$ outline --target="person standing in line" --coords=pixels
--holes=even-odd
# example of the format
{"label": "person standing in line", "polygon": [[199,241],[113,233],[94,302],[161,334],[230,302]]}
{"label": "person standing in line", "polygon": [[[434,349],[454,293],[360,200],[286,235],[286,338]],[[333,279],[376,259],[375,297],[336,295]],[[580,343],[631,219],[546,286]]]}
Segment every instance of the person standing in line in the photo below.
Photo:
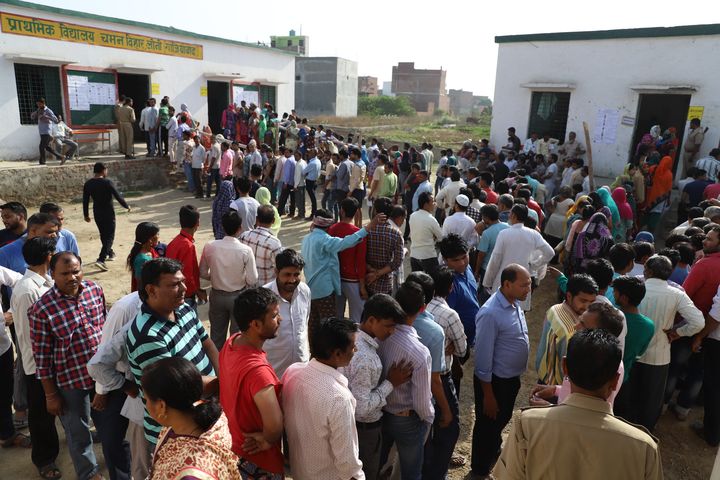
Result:
{"label": "person standing in line", "polygon": [[94,283],[83,279],[81,260],[71,252],[62,252],[53,256],[49,265],[55,285],[42,296],[28,311],[32,348],[36,366],[36,377],[40,380],[45,394],[47,411],[52,415],[59,416],[67,437],[69,449],[77,477],[81,480],[98,480],[102,479],[93,449],[90,429],[91,399],[94,383],[85,367],[97,350],[106,316],[105,298],[102,288]]}
{"label": "person standing in line", "polygon": [[245,233],[255,228],[256,222],[257,209],[260,207],[260,203],[254,198],[250,194],[252,187],[252,181],[247,177],[236,178],[232,179],[238,198],[230,202],[230,209],[236,211],[242,221],[240,233]]}
{"label": "person standing in line", "polygon": [[361,158],[361,150],[356,147],[352,147],[349,152],[349,159],[351,163],[349,184],[348,189],[349,194],[358,201],[359,208],[356,210],[354,221],[356,227],[362,228],[362,204],[366,194],[365,185],[365,180],[367,168],[366,164]]}
{"label": "person standing in line", "polygon": [[424,192],[419,196],[418,203],[418,210],[411,214],[409,220],[411,245],[410,252],[411,267],[413,271],[420,271],[431,272],[438,267],[438,262],[435,244],[443,238],[443,232],[438,222],[433,215],[437,206],[434,196],[429,192]]}
{"label": "person standing in line", "polygon": [[206,185],[206,198],[211,198],[212,188],[212,184],[215,183],[216,187],[215,197],[219,192],[221,179],[220,170],[220,164],[222,153],[220,141],[225,139],[221,136],[212,135],[211,138],[212,143],[210,148],[207,153],[208,163]]}
{"label": "person standing in line", "polygon": [[193,138],[193,147],[190,164],[193,182],[195,189],[195,198],[203,198],[202,180],[202,176],[206,153],[206,149],[200,142],[200,135],[196,134]]}
{"label": "person standing in line", "polygon": [[266,340],[263,347],[267,355],[268,360],[278,376],[282,377],[286,370],[291,364],[299,362],[304,363],[308,361],[310,357],[308,339],[308,325],[310,313],[310,289],[301,279],[304,261],[299,253],[291,249],[285,249],[276,256],[276,278],[264,286],[278,295],[280,312],[282,320],[276,338]]}
{"label": "person standing in line", "polygon": [[290,205],[289,209],[291,213],[294,213],[295,207],[294,183],[295,175],[296,162],[291,149],[287,148],[285,150],[285,159],[282,165],[282,175],[281,180],[282,184],[280,197],[278,201],[278,209],[280,216],[285,215],[286,211],[285,208],[288,198],[290,198]]}
{"label": "person standing in line", "polygon": [[[394,283],[393,278],[401,271],[405,251],[403,238],[400,226],[403,222],[397,219],[405,220],[405,209],[401,206],[397,206],[398,215],[393,214],[395,210],[389,197],[378,197],[373,203],[374,214],[383,214],[389,219],[385,222],[379,223],[367,237],[367,253],[366,257],[367,269],[365,280],[369,295],[380,293],[384,293],[389,295],[394,293]],[[398,220],[399,224],[394,224],[392,220]]]}
{"label": "person standing in line", "polygon": [[[294,180],[295,190],[294,194],[295,198],[295,204],[297,207],[297,219],[305,220],[305,189],[306,182],[304,174],[304,171],[307,166],[307,163],[303,156],[302,152],[298,150],[294,154],[296,163],[294,175]],[[290,217],[294,216],[295,212],[291,205]]]}
{"label": "person standing in line", "polygon": [[355,351],[358,326],[351,321],[332,317],[321,319],[310,333],[310,346],[313,358],[307,363],[297,363],[289,367],[282,378],[283,388],[282,402],[293,477],[298,480],[345,479],[365,480],[359,455],[358,437],[355,419],[356,401],[348,387],[348,380],[337,368],[349,366]]}
{"label": "person standing in line", "polygon": [[335,174],[335,182],[333,188],[333,197],[335,202],[336,208],[339,208],[339,203],[344,199],[350,195],[350,177],[353,164],[349,159],[349,152],[344,148],[339,151],[339,162]]}
{"label": "person standing in line", "polygon": [[[706,317],[704,329],[695,337],[693,344],[693,351],[703,350],[704,373],[703,386],[704,394],[704,420],[692,424],[691,428],[710,446],[714,448],[720,444],[720,331],[720,288],[719,286],[709,313]],[[718,463],[716,461],[716,470]]]}
{"label": "person standing in line", "polygon": [[210,335],[213,342],[218,350],[222,348],[227,338],[228,326],[232,335],[237,332],[237,325],[231,322],[235,301],[244,289],[256,286],[258,278],[253,251],[250,247],[240,242],[237,237],[241,227],[241,220],[236,212],[230,211],[223,216],[222,221],[226,236],[220,240],[214,240],[206,244],[203,249],[199,265],[200,277],[210,281],[209,307]]}
{"label": "person standing in line", "polygon": [[[274,279],[276,274],[275,263],[275,258],[282,250],[282,245],[279,239],[275,236],[271,230],[272,225],[275,220],[276,211],[272,205],[261,205],[257,211],[255,228],[239,235],[239,241],[248,246],[252,249],[258,275],[258,285],[264,285]],[[263,191],[267,192],[266,187]]]}
{"label": "person standing in line", "polygon": [[479,310],[476,320],[475,362],[474,384],[476,420],[473,428],[471,472],[483,479],[492,478],[490,474],[499,455],[502,442],[501,433],[511,418],[520,385],[520,377],[526,369],[529,355],[529,341],[527,325],[521,303],[530,293],[532,281],[527,269],[517,264],[510,264],[501,272],[501,286]]}
{"label": "person standing in line", "polygon": [[279,297],[269,289],[261,287],[248,289],[239,294],[234,303],[233,318],[240,333],[233,334],[226,342],[220,353],[220,402],[228,419],[228,424],[233,441],[232,450],[239,457],[238,468],[243,478],[275,480],[284,478],[284,460],[281,450],[281,442],[283,431],[283,415],[280,405],[281,382],[269,363],[263,347],[265,341],[276,337],[282,320],[279,309]]}
{"label": "person standing in line", "polygon": [[[317,202],[316,193],[317,183],[320,175],[321,167],[321,163],[317,155],[317,150],[313,148],[308,150],[308,154],[310,160],[305,168],[304,167],[303,173],[305,180],[306,189],[311,203],[311,209],[310,216],[304,218],[311,221],[317,210]],[[325,208],[324,204],[322,207]]]}
{"label": "person standing in line", "polygon": [[56,248],[55,238],[36,237],[26,241],[23,247],[23,256],[28,266],[22,279],[14,285],[10,305],[13,312],[13,323],[17,337],[17,349],[21,352],[19,360],[26,383],[29,431],[32,440],[32,448],[31,459],[42,478],[59,478],[61,473],[55,462],[59,452],[59,441],[54,416],[47,411],[45,394],[40,380],[35,377],[36,366],[33,354],[28,313],[31,306],[53,286],[53,282],[49,277],[49,265]]}
{"label": "person standing in line", "polygon": [[26,233],[28,216],[26,207],[21,202],[10,201],[0,206],[0,212],[5,229],[0,230],[0,248],[18,239]]}
{"label": "person standing in line", "polygon": [[355,421],[358,433],[359,457],[363,465],[363,471],[367,479],[376,479],[380,469],[380,458],[382,439],[382,408],[386,403],[387,397],[396,386],[404,384],[411,379],[412,371],[407,363],[403,361],[390,367],[386,376],[383,380],[383,367],[377,351],[379,347],[378,342],[384,341],[394,333],[396,325],[404,323],[405,315],[399,304],[391,296],[384,294],[376,294],[365,303],[357,337],[357,350],[350,363],[343,372],[348,379],[348,386],[356,401]]}
{"label": "person standing in line", "polygon": [[[594,480],[609,478],[624,478],[658,480],[663,479],[662,466],[657,440],[645,430],[614,416],[608,401],[620,380],[618,371],[622,356],[619,341],[610,333],[601,329],[581,331],[571,339],[564,367],[570,382],[571,393],[564,403],[546,408],[533,408],[525,410],[516,418],[496,468],[497,478],[508,479],[531,478],[580,478]],[[549,461],[546,446],[553,444],[552,460]],[[593,455],[584,455],[591,450]]]}
{"label": "person standing in line", "polygon": [[[367,239],[363,239],[360,243],[351,248],[338,252],[340,267],[341,293],[336,297],[337,303],[337,318],[344,318],[346,302],[349,308],[349,318],[355,323],[360,323],[364,304],[368,297],[368,293],[365,286]],[[360,230],[353,222],[356,210],[360,208],[358,201],[352,197],[348,197],[340,202],[340,221],[328,227],[328,234],[334,237],[343,238]]]}
{"label": "person standing in line", "polygon": [[93,169],[94,177],[85,183],[83,189],[83,211],[85,221],[89,223],[91,219],[89,215],[89,200],[93,199],[93,215],[99,232],[102,245],[96,264],[103,271],[109,270],[105,264],[106,259],[115,257],[113,246],[116,225],[113,198],[117,200],[129,213],[131,209],[124,199],[117,190],[111,180],[107,179],[107,168],[102,162],[96,162]]}
{"label": "person standing in line", "polygon": [[694,165],[694,160],[699,152],[699,151],[704,140],[705,130],[701,126],[701,120],[698,118],[694,118],[690,120],[690,130],[686,140],[683,145],[683,168],[680,174],[683,178],[685,176],[688,169]]}
{"label": "person standing in line", "polygon": [[119,151],[125,155],[125,159],[134,159],[134,139],[133,124],[136,120],[136,115],[133,106],[133,99],[127,96],[124,100],[122,105],[117,107],[116,112],[116,118],[118,125]]}
{"label": "person standing in line", "polygon": [[182,272],[185,278],[184,280],[186,287],[184,291],[185,297],[185,301],[192,309],[197,310],[197,299],[203,302],[207,301],[207,294],[205,290],[200,287],[200,282],[199,269],[194,237],[195,234],[199,228],[200,220],[200,214],[196,207],[192,205],[184,205],[179,212],[179,220],[181,228],[180,233],[167,245],[165,257],[179,261],[182,266]]}
{"label": "person standing in line", "polygon": [[63,228],[64,218],[64,211],[62,207],[56,203],[52,202],[46,202],[41,205],[39,209],[39,213],[46,213],[51,215],[56,219],[58,224],[57,243],[57,251],[71,251],[78,256],[80,255],[79,249],[75,235],[69,230]]}
{"label": "person standing in line", "polygon": [[169,99],[165,96],[161,101],[158,113],[158,150],[159,156],[168,157],[169,150],[169,131],[167,127],[170,118],[174,113],[174,108],[170,112]]}
{"label": "person standing in line", "polygon": [[37,121],[40,138],[39,151],[40,152],[39,165],[46,165],[46,151],[55,156],[58,160],[62,160],[62,155],[51,148],[52,136],[52,123],[58,123],[58,119],[49,107],[46,106],[45,98],[40,97],[36,102],[37,110],[30,114],[31,121]]}
{"label": "person standing in line", "polygon": [[174,107],[170,106],[168,108],[169,116],[168,120],[163,126],[167,140],[166,154],[169,158],[170,163],[173,167],[174,171],[177,167],[177,143],[182,140],[178,138],[178,132],[179,126],[178,121],[175,115],[175,111]]}

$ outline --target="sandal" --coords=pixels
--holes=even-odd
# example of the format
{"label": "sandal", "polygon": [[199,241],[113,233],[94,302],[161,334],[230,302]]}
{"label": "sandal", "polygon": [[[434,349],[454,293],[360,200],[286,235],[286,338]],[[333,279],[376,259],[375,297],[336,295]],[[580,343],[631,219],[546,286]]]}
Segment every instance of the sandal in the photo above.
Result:
{"label": "sandal", "polygon": [[28,427],[28,419],[27,414],[21,417],[15,417],[13,421],[14,426],[16,430],[21,429]]}
{"label": "sandal", "polygon": [[46,479],[58,479],[62,478],[62,474],[58,468],[54,463],[52,463],[40,468],[38,471],[41,478]]}
{"label": "sandal", "polygon": [[13,436],[8,439],[2,441],[0,445],[3,448],[21,447],[22,448],[31,448],[32,446],[31,438],[27,435],[17,432]]}
{"label": "sandal", "polygon": [[462,455],[454,453],[453,454],[449,463],[449,467],[452,468],[459,468],[465,465],[466,463],[466,458]]}

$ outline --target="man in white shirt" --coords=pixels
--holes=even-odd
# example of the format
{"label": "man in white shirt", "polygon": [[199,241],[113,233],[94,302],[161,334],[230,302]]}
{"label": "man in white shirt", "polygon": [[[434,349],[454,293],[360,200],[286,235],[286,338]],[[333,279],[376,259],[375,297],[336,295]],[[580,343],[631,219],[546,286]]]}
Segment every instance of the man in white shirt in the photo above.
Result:
{"label": "man in white shirt", "polygon": [[476,224],[473,219],[465,214],[470,204],[469,198],[463,194],[459,194],[456,198],[453,214],[444,220],[442,229],[443,237],[453,233],[457,234],[467,242],[471,246],[477,245],[478,241],[478,236],[475,230]]}
{"label": "man in white shirt", "polygon": [[[32,439],[32,453],[31,458],[38,471],[59,471],[54,463],[58,455],[59,443],[55,422],[56,418],[47,412],[44,391],[40,380],[35,377],[35,364],[30,336],[30,329],[27,311],[54,283],[48,277],[49,262],[56,249],[56,239],[47,237],[35,237],[25,241],[22,250],[27,268],[24,275],[0,266],[0,285],[13,288],[10,303],[17,338],[18,360],[22,362],[22,372],[25,377],[27,396],[27,411],[30,435]],[[12,366],[12,343],[3,326],[0,330],[0,351],[5,355],[9,355],[9,361]],[[13,394],[13,381],[7,382],[8,389],[3,392],[3,406],[7,408],[7,413],[12,427],[12,414],[11,409]],[[15,432],[14,436],[21,440],[23,436]],[[16,440],[12,437],[1,440]],[[3,308],[0,304],[0,314]]]}
{"label": "man in white shirt", "polygon": [[[704,354],[704,379],[703,383],[704,397],[704,420],[691,426],[711,447],[717,447],[720,442],[720,384],[718,380],[720,376],[720,326],[720,286],[713,300],[713,304],[705,322],[705,328],[695,337],[692,349],[696,351],[701,347]],[[716,458],[714,472],[720,468],[720,462]]]}
{"label": "man in white shirt", "polygon": [[[545,240],[537,230],[525,227],[524,223],[528,216],[528,208],[524,205],[514,205],[511,210],[509,221],[511,227],[504,230],[499,233],[483,278],[482,286],[491,294],[499,288],[501,283],[501,273],[509,264],[517,264],[531,271],[537,271],[552,260],[555,251]],[[529,293],[526,300],[522,301],[522,306],[525,311],[530,310],[531,298]]]}
{"label": "man in white shirt", "polygon": [[247,177],[242,177],[233,179],[238,198],[230,203],[230,209],[236,211],[242,220],[242,224],[240,234],[255,228],[256,220],[257,210],[260,205],[256,199],[250,196],[250,192],[252,187],[252,181]]}
{"label": "man in white shirt", "polygon": [[[634,365],[628,381],[623,387],[629,389],[631,407],[628,416],[629,421],[642,425],[652,432],[661,412],[671,356],[670,342],[680,337],[691,336],[699,332],[705,324],[704,316],[684,291],[670,286],[667,281],[673,270],[671,261],[666,257],[654,254],[645,262],[644,270],[646,294],[638,309],[641,314],[653,320],[655,324],[655,333],[647,349]],[[679,312],[685,322],[680,327],[674,327],[674,319]]]}
{"label": "man in white shirt", "polygon": [[456,197],[460,193],[460,189],[466,187],[466,185],[462,180],[458,170],[452,170],[450,177],[445,180],[449,182],[445,186],[445,183],[437,195],[437,204],[446,211],[446,215],[449,215],[453,208]]}
{"label": "man in white shirt", "polygon": [[432,151],[433,147],[432,144],[427,143],[423,143],[421,153],[424,159],[424,164],[422,170],[427,170],[429,175],[432,173],[432,168],[434,161],[434,155]]}
{"label": "man in white shirt", "polygon": [[200,277],[211,281],[211,289],[209,297],[209,310],[210,336],[217,349],[221,350],[226,340],[229,326],[231,334],[239,331],[235,322],[231,322],[235,300],[242,290],[256,286],[258,279],[253,250],[239,241],[238,237],[241,227],[241,220],[237,212],[230,210],[222,216],[222,223],[226,236],[220,240],[215,240],[207,243],[203,249],[199,265]]}
{"label": "man in white shirt", "polygon": [[438,222],[433,215],[436,207],[436,203],[432,194],[428,192],[423,192],[418,199],[418,210],[410,215],[409,222],[411,244],[410,253],[411,267],[413,271],[421,271],[430,272],[437,268],[438,264],[437,253],[435,247],[436,242],[443,238],[443,232]]}
{"label": "man in white shirt", "polygon": [[207,165],[208,167],[206,185],[206,197],[211,199],[212,184],[215,183],[216,187],[216,196],[219,192],[221,179],[220,176],[220,161],[222,154],[221,143],[225,140],[223,136],[218,134],[212,136],[212,143],[210,148],[207,153]]}
{"label": "man in white shirt", "polygon": [[67,144],[68,149],[61,163],[61,165],[74,156],[78,148],[78,143],[72,140],[73,131],[63,120],[62,115],[57,115],[58,123],[52,125],[53,131],[53,136],[55,141],[58,145],[58,151],[62,152],[62,146]]}
{"label": "man in white shirt", "polygon": [[148,473],[151,463],[152,447],[144,436],[143,420],[144,406],[138,395],[138,389],[130,370],[125,347],[128,329],[140,310],[142,304],[138,292],[133,292],[115,302],[109,312],[103,328],[102,339],[97,351],[87,365],[88,372],[95,381],[96,394],[93,401],[94,415],[107,465],[112,478],[144,478]]}
{"label": "man in white shirt", "polygon": [[280,298],[280,315],[282,319],[276,337],[265,341],[263,348],[267,354],[267,360],[280,378],[290,365],[297,362],[307,362],[310,357],[308,341],[308,326],[310,311],[311,294],[308,285],[300,280],[304,265],[304,261],[299,252],[291,249],[286,249],[275,256],[276,274],[276,279],[264,286],[277,294]]}
{"label": "man in white shirt", "polygon": [[707,171],[708,180],[718,182],[720,174],[720,148],[714,148],[709,152],[708,156],[697,160],[695,167]]}
{"label": "man in white shirt", "polygon": [[348,379],[336,369],[349,365],[354,353],[358,326],[349,320],[330,318],[318,321],[311,339],[313,358],[309,363],[293,364],[282,377],[283,389],[282,402],[293,478],[300,480],[366,479],[359,456],[358,436],[355,421],[356,400],[348,388]]}
{"label": "man in white shirt", "polygon": [[530,137],[524,142],[522,152],[527,155],[533,154],[534,156],[535,150],[535,145],[538,139],[538,135],[536,132],[532,132]]}
{"label": "man in white shirt", "polygon": [[175,111],[174,107],[170,106],[168,108],[169,115],[169,119],[165,126],[168,131],[168,152],[169,156],[170,164],[174,166],[176,165],[176,154],[177,144],[179,140],[177,135],[178,133],[178,122],[175,116]]}
{"label": "man in white shirt", "polygon": [[202,175],[206,154],[206,150],[200,143],[200,137],[196,134],[193,138],[194,143],[191,158],[191,166],[193,184],[195,188],[195,198],[203,198],[202,179]]}
{"label": "man in white shirt", "polygon": [[[307,166],[307,163],[299,150],[294,153],[296,162],[294,174],[294,179],[295,189],[294,193],[295,197],[295,205],[297,208],[297,218],[299,219],[304,220],[306,211],[305,206],[305,201],[306,179],[304,175],[304,170]],[[293,210],[291,204],[291,214],[295,213]]]}
{"label": "man in white shirt", "polygon": [[156,100],[152,98],[148,100],[147,105],[142,111],[139,126],[145,135],[148,152],[147,153],[148,158],[156,156],[157,152],[159,117],[159,110],[156,106]]}

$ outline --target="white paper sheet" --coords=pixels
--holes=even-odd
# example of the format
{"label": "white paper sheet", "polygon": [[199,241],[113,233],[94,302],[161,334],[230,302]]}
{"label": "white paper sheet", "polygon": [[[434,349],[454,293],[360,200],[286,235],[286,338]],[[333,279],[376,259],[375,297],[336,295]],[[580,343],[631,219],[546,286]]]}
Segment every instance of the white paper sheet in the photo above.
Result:
{"label": "white paper sheet", "polygon": [[620,113],[618,110],[610,109],[598,109],[596,119],[593,140],[594,143],[614,144],[617,138],[617,130],[620,117]]}

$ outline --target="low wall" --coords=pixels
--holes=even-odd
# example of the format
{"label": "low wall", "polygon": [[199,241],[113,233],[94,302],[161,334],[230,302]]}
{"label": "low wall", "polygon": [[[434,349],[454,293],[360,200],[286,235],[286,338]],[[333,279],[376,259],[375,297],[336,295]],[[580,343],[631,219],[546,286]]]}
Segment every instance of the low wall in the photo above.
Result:
{"label": "low wall", "polygon": [[[46,201],[53,201],[64,203],[82,198],[83,184],[93,176],[94,161],[61,165],[32,166],[5,169],[0,175],[0,198],[6,201],[19,201],[27,205],[37,205]],[[173,185],[169,175],[171,167],[167,159],[162,158],[152,159],[134,159],[102,160],[108,169],[108,178],[112,180],[120,191],[139,190],[163,188]]]}

